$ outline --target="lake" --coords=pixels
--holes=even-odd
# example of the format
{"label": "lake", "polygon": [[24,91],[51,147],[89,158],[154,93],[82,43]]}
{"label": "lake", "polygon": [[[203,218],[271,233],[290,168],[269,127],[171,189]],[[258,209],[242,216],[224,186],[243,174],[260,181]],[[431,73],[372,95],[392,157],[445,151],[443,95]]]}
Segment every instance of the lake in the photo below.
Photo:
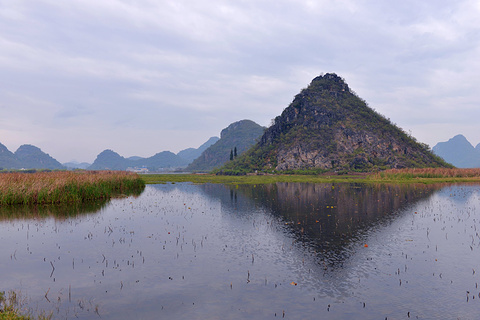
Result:
{"label": "lake", "polygon": [[53,311],[54,318],[64,319],[345,319],[479,319],[480,310],[480,185],[388,185],[279,183],[268,185],[177,184],[147,185],[142,195],[73,207],[0,208],[0,290],[17,290],[25,300],[25,306],[34,312],[41,310]]}

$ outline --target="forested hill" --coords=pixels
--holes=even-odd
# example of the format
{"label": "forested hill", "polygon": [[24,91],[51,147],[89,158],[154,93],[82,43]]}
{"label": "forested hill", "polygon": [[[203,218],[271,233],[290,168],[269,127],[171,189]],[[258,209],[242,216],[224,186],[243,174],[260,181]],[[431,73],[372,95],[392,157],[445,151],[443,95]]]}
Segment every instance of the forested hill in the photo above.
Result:
{"label": "forested hill", "polygon": [[280,171],[303,170],[330,171],[356,171],[363,172],[381,169],[393,168],[450,166],[440,158],[434,155],[426,145],[418,142],[386,118],[369,107],[366,102],[356,95],[342,78],[332,73],[314,78],[309,86],[296,95],[292,103],[274,120],[274,124],[266,130],[256,145],[237,159],[226,164],[222,172]]}
{"label": "forested hill", "polygon": [[234,156],[234,152],[236,149],[236,155],[239,156],[255,144],[263,133],[265,128],[250,120],[242,120],[231,124],[226,128],[221,131],[221,138],[207,149],[185,169],[188,171],[209,171],[217,167],[219,167],[230,160],[230,155]]}

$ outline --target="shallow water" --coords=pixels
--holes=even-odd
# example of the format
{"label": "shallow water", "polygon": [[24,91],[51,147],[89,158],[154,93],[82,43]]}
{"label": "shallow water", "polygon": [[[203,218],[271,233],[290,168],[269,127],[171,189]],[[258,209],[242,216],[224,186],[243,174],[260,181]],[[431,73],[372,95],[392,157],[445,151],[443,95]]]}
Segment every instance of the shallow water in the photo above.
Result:
{"label": "shallow water", "polygon": [[480,186],[368,186],[357,184],[313,184],[281,183],[257,186],[196,185],[182,184],[148,185],[141,196],[114,200],[110,202],[73,210],[47,208],[0,212],[0,290],[19,290],[26,300],[26,306],[33,310],[52,310],[57,319],[104,319],[241,319],[246,318],[325,319],[416,319],[477,319],[480,315],[480,235]]}

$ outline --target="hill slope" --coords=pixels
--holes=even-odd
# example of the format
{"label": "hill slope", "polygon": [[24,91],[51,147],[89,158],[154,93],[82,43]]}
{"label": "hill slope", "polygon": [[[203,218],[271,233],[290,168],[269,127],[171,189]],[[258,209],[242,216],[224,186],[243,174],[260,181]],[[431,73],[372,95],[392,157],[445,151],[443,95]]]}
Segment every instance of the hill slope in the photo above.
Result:
{"label": "hill slope", "polygon": [[19,147],[15,153],[10,152],[4,145],[0,143],[0,169],[66,169],[63,165],[53,158],[48,154],[44,152],[39,148],[35,146],[31,145],[23,145]]}
{"label": "hill slope", "polygon": [[92,165],[87,168],[90,170],[106,170],[104,169],[113,170],[124,170],[129,167],[129,163],[131,160],[126,159],[115,152],[113,150],[107,149],[98,154],[95,160]]}
{"label": "hill slope", "polygon": [[296,170],[345,171],[367,171],[390,168],[449,166],[443,160],[431,153],[426,145],[419,143],[385,118],[367,106],[366,102],[353,93],[343,79],[334,74],[326,74],[312,80],[311,84],[297,95],[291,103],[265,132],[258,143],[251,149],[236,160],[226,165],[222,170],[227,171],[281,170],[280,171]]}
{"label": "hill slope", "polygon": [[207,149],[185,169],[188,171],[209,171],[224,164],[225,163],[230,160],[230,152],[236,148],[237,150],[237,155],[240,155],[256,143],[258,139],[264,132],[265,128],[250,120],[242,120],[231,124],[226,128],[221,131],[221,139]]}
{"label": "hill slope", "polygon": [[197,149],[193,148],[189,148],[181,151],[177,153],[178,156],[188,161],[188,164],[192,162],[196,159],[209,147],[218,141],[220,139],[217,137],[211,137],[208,141],[203,144],[198,148]]}
{"label": "hill slope", "polygon": [[457,167],[462,168],[473,168],[480,167],[480,143],[475,149],[473,146],[463,135],[459,134],[445,142],[440,142],[435,145],[432,150],[437,155],[443,158],[447,162],[452,164]]}
{"label": "hill slope", "polygon": [[14,154],[22,168],[29,169],[41,168],[44,169],[66,169],[63,165],[48,154],[44,153],[41,149],[35,146],[31,145],[21,145]]}
{"label": "hill slope", "polygon": [[12,152],[8,150],[8,148],[4,145],[0,143],[0,168],[2,169],[6,169],[19,168],[20,166],[18,160]]}

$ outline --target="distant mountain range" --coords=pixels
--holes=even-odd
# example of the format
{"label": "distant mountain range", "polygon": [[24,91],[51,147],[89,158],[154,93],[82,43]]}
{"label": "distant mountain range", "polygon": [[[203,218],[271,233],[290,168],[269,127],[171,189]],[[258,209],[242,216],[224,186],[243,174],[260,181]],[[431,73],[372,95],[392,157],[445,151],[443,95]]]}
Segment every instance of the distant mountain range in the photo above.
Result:
{"label": "distant mountain range", "polygon": [[456,167],[461,168],[480,168],[480,142],[475,148],[463,135],[459,134],[445,142],[440,142],[435,145],[432,150],[435,154],[443,158],[446,162],[450,163]]}
{"label": "distant mountain range", "polygon": [[63,163],[63,165],[68,169],[72,169],[70,170],[77,169],[87,169],[91,164],[92,163],[83,162],[79,163],[81,162],[72,161],[72,162]]}
{"label": "distant mountain range", "polygon": [[198,148],[189,148],[181,151],[177,154],[167,151],[160,152],[151,157],[145,158],[134,156],[135,157],[124,158],[117,153],[111,150],[105,150],[99,154],[92,165],[86,168],[90,170],[125,170],[129,168],[146,168],[150,171],[158,172],[159,171],[170,171],[174,169],[179,169],[184,168],[209,147],[220,139],[217,137],[212,137]]}
{"label": "distant mountain range", "polygon": [[[235,149],[242,166],[246,168],[246,163],[257,163],[256,171],[267,167],[280,169],[299,168],[309,168],[308,163],[322,163],[322,168],[334,168],[341,165],[352,169],[379,163],[387,167],[390,162],[393,167],[410,166],[411,158],[406,154],[424,153],[423,147],[416,147],[416,143],[395,128],[387,127],[388,123],[382,124],[380,136],[388,137],[387,133],[391,130],[391,137],[384,143],[389,148],[379,149],[378,142],[372,150],[373,158],[369,158],[369,141],[362,138],[362,133],[355,133],[357,129],[340,126],[341,131],[332,135],[337,136],[342,132],[347,133],[346,139],[335,143],[343,146],[347,162],[337,155],[337,159],[331,155],[326,157],[325,163],[314,160],[321,154],[314,151],[312,141],[318,139],[317,146],[328,146],[328,140],[322,143],[320,136],[316,136],[317,129],[298,135],[291,131],[296,128],[307,130],[310,125],[319,126],[313,121],[316,114],[326,113],[325,119],[331,121],[336,118],[341,119],[346,115],[336,115],[332,112],[320,112],[309,114],[310,107],[306,103],[304,96],[312,100],[312,93],[302,91],[280,117],[276,117],[274,126],[267,129],[249,120],[242,120],[231,124],[221,131],[221,138],[212,137],[198,148],[188,148],[175,154],[168,151],[160,152],[149,158],[134,156],[126,158],[111,150],[105,150],[98,155],[93,164],[72,162],[62,164],[36,146],[26,144],[21,146],[13,154],[0,142],[0,169],[52,169],[125,170],[130,167],[147,168],[151,171],[162,171],[178,169],[185,171],[194,171],[207,172],[226,164],[233,164],[238,161],[229,162],[230,157]],[[480,168],[480,142],[475,148],[463,135],[459,134],[447,141],[438,143],[432,148],[433,153],[458,168]],[[327,82],[323,85],[331,97],[345,91],[332,91]],[[388,155],[391,148],[401,150],[402,156]],[[418,162],[425,161],[423,165],[427,165],[428,154],[424,154]],[[393,139],[394,133],[400,137],[401,143]],[[388,156],[382,160],[378,157],[384,153]],[[241,157],[246,151],[250,152],[245,159]],[[354,137],[356,145],[348,146]],[[306,141],[301,137],[308,137],[309,143],[305,145]],[[372,113],[368,109],[364,109],[363,113]],[[433,160],[432,165],[440,165]],[[334,77],[333,82],[340,80]],[[362,109],[357,106],[356,112]],[[269,163],[261,161],[274,161]]]}
{"label": "distant mountain range", "polygon": [[252,121],[248,120],[242,120],[232,124],[221,132],[221,138],[215,137],[210,138],[198,148],[187,148],[175,154],[169,151],[164,151],[147,158],[135,156],[126,158],[109,149],[102,151],[92,164],[75,162],[74,161],[62,164],[33,145],[23,145],[14,153],[10,152],[4,145],[0,143],[0,170],[21,169],[64,169],[111,170],[126,170],[130,168],[146,168],[150,171],[167,171],[184,169],[198,158],[202,158],[193,165],[196,171],[208,171],[228,160],[230,152],[235,149],[238,155],[245,151],[252,145],[265,129]]}
{"label": "distant mountain range", "polygon": [[62,164],[40,149],[32,145],[21,145],[15,153],[8,150],[7,147],[0,143],[0,170],[41,169],[69,169],[108,170],[125,170],[130,167],[145,167],[152,171],[160,171],[178,168],[184,168],[196,158],[200,156],[205,150],[220,139],[217,137],[212,137],[198,148],[190,148],[180,151],[176,156],[173,152],[166,151],[158,153],[152,157],[146,158],[135,156],[125,158],[111,150],[105,150],[99,154],[93,164],[88,163],[70,162]]}
{"label": "distant mountain range", "polygon": [[49,155],[45,153],[40,149],[32,145],[23,145],[19,147],[15,153],[10,152],[4,145],[0,143],[0,169],[34,169],[38,168],[45,169],[66,169],[63,165]]}

